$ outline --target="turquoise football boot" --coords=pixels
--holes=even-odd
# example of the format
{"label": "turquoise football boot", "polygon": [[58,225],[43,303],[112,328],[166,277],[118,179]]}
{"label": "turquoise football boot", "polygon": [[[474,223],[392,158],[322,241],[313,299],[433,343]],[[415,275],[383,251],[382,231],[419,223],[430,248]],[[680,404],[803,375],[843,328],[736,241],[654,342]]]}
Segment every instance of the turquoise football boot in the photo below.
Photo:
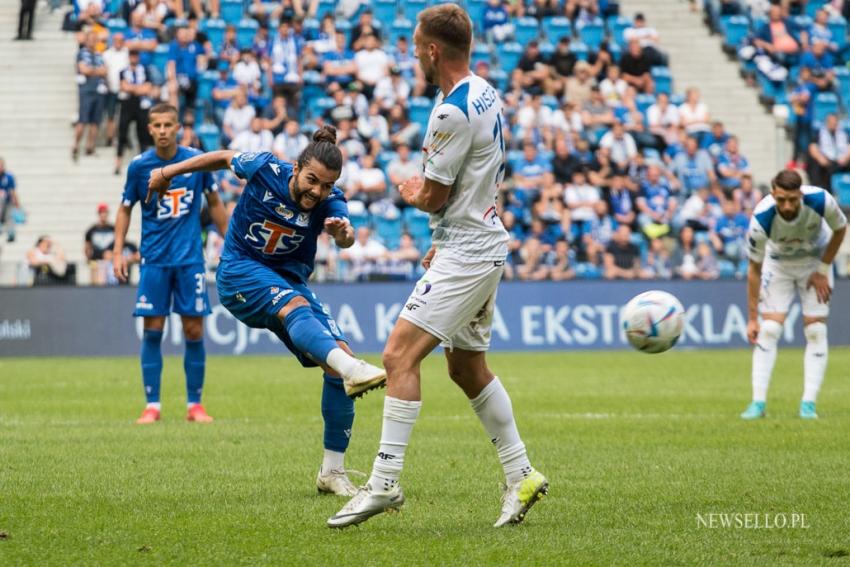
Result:
{"label": "turquoise football boot", "polygon": [[764,418],[766,415],[765,411],[766,403],[758,401],[752,401],[746,409],[740,416],[743,420],[752,420]]}
{"label": "turquoise football boot", "polygon": [[815,402],[811,401],[802,401],[800,405],[799,413],[799,417],[803,419],[819,419],[815,409]]}

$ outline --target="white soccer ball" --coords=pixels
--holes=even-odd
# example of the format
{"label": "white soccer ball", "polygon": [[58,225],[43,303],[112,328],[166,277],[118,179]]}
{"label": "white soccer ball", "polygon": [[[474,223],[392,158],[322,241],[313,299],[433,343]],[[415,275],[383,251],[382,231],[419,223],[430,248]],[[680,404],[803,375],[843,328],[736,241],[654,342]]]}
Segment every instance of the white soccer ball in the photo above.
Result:
{"label": "white soccer ball", "polygon": [[668,350],[674,346],[679,338],[683,329],[684,321],[684,309],[680,301],[670,293],[658,290],[651,290],[638,295],[628,302],[622,312],[623,327],[630,344],[636,349],[645,353],[660,353]]}

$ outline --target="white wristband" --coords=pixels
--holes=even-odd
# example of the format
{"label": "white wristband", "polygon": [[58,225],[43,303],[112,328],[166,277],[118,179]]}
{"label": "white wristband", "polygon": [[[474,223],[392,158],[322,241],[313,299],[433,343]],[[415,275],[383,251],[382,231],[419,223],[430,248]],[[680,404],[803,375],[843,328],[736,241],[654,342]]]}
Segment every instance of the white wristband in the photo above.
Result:
{"label": "white wristband", "polygon": [[818,267],[817,270],[818,273],[825,276],[829,275],[829,274],[831,270],[831,264],[825,263],[826,262],[821,262]]}

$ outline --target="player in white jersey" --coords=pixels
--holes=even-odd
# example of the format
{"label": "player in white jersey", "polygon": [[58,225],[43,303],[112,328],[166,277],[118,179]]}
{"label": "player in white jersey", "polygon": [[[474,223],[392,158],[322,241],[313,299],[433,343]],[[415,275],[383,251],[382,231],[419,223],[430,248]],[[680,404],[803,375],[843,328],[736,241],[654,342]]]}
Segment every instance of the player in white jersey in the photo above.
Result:
{"label": "player in white jersey", "polygon": [[748,297],[748,340],[755,345],[752,366],[753,400],[740,417],[750,420],[764,417],[767,392],[785,319],[796,292],[801,299],[806,343],[804,359],[804,390],[799,413],[801,418],[816,419],[815,402],[826,371],[828,351],[826,323],[833,282],[831,265],[845,236],[847,220],[833,197],[821,188],[802,185],[802,178],[792,170],[783,170],[773,178],[771,192],[755,208],[748,232],[749,252]]}
{"label": "player in white jersey", "polygon": [[470,72],[471,22],[465,10],[448,2],[421,11],[413,39],[420,65],[427,81],[440,87],[441,94],[431,114],[424,142],[424,179],[414,178],[402,184],[399,191],[408,204],[431,214],[434,245],[423,262],[427,270],[408,299],[384,349],[383,361],[388,375],[381,442],[370,479],[341,511],[327,521],[331,528],[358,524],[379,513],[399,508],[405,500],[398,482],[409,437],[421,407],[420,363],[437,345],[444,345],[450,378],[463,390],[495,446],[506,476],[506,490],[496,527],[521,522],[530,507],[548,491],[548,480],[531,466],[515,423],[510,398],[497,377],[488,369],[484,355],[489,347],[497,286],[503,273],[509,238],[496,212],[496,196],[505,165],[501,99],[488,83]]}

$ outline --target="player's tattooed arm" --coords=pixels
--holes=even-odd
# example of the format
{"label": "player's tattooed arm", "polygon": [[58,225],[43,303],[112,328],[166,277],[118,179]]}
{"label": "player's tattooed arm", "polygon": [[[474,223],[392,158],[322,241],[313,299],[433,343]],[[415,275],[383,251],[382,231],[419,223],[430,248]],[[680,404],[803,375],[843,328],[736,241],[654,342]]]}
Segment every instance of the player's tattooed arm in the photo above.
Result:
{"label": "player's tattooed arm", "polygon": [[354,242],[354,230],[347,218],[329,217],[325,219],[324,228],[331,236],[339,248],[348,248],[352,246]]}
{"label": "player's tattooed arm", "polygon": [[748,314],[747,337],[751,344],[756,344],[759,331],[758,312],[759,294],[761,282],[762,263],[750,259],[748,267],[747,289],[748,309]]}
{"label": "player's tattooed arm", "polygon": [[148,192],[144,203],[148,203],[155,193],[160,197],[165,195],[170,185],[171,179],[179,175],[201,171],[214,171],[229,168],[231,160],[237,152],[230,150],[219,150],[201,154],[180,162],[152,170],[148,184]]}
{"label": "player's tattooed arm", "polygon": [[832,263],[837,253],[843,242],[846,232],[847,227],[846,226],[834,231],[821,259],[820,265],[816,271],[812,273],[807,282],[807,289],[814,287],[819,303],[828,303],[831,296],[831,288],[829,284],[829,274]]}

